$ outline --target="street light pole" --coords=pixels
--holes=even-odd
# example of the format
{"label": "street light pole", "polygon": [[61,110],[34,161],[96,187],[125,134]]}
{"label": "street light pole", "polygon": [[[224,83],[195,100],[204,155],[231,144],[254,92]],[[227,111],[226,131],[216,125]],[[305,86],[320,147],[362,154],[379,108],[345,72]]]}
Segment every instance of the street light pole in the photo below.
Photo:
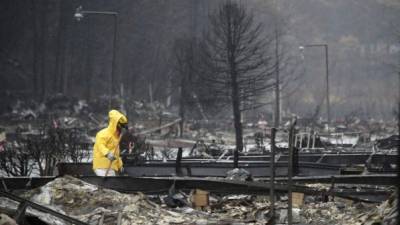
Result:
{"label": "street light pole", "polygon": [[114,20],[114,31],[113,42],[112,61],[111,72],[109,90],[109,109],[111,109],[112,105],[112,99],[115,80],[115,76],[116,60],[117,45],[118,23],[118,14],[117,12],[109,11],[98,11],[82,10],[82,6],[78,6],[76,10],[74,16],[75,17],[77,21],[79,21],[84,18],[85,15],[91,15],[89,14],[100,15],[105,15],[112,16]]}
{"label": "street light pole", "polygon": [[[329,76],[329,67],[328,50],[328,45],[326,44],[324,45],[325,49],[325,55],[326,79],[326,92],[327,108],[327,112],[328,126],[330,126],[331,122],[330,102],[330,93]],[[329,130],[329,127],[328,128]]]}
{"label": "street light pole", "polygon": [[325,51],[325,59],[326,77],[326,95],[327,109],[327,113],[328,129],[331,121],[330,112],[330,101],[329,78],[329,70],[328,45],[326,44],[310,44],[308,45],[300,46],[299,49],[304,51],[305,47],[323,47]]}
{"label": "street light pole", "polygon": [[276,58],[275,65],[275,100],[274,121],[274,126],[275,128],[279,128],[280,123],[281,119],[280,115],[281,113],[281,109],[280,88],[280,57],[279,53],[280,39],[278,19],[278,16],[280,8],[279,7],[276,0],[274,0],[273,4],[276,11],[274,18],[274,23],[275,43],[275,60]]}

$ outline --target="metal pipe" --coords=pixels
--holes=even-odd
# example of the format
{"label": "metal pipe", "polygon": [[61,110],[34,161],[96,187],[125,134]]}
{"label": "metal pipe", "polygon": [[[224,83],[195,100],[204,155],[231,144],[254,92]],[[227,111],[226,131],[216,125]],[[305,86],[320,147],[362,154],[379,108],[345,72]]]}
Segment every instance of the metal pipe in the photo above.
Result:
{"label": "metal pipe", "polygon": [[117,12],[107,11],[96,11],[86,10],[82,10],[81,13],[84,14],[94,14],[109,15],[118,15],[118,13]]}

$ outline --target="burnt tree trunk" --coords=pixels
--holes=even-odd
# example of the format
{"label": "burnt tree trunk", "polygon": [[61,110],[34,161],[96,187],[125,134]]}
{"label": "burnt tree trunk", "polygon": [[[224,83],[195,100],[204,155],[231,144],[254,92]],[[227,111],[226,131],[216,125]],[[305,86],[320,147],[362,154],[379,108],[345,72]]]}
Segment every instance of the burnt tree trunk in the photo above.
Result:
{"label": "burnt tree trunk", "polygon": [[235,132],[236,148],[239,152],[243,150],[243,133],[241,112],[259,107],[264,104],[260,102],[259,97],[265,94],[265,91],[273,87],[272,83],[274,63],[272,66],[270,57],[266,57],[266,53],[271,42],[267,41],[265,36],[261,32],[261,25],[254,23],[253,14],[247,12],[242,5],[233,1],[227,1],[222,4],[217,12],[210,17],[211,26],[203,44],[201,49],[202,53],[205,72],[199,73],[200,79],[207,84],[205,88],[210,90],[203,93],[210,96],[204,98],[206,102],[210,99],[217,99],[221,104],[226,103],[231,105]]}
{"label": "burnt tree trunk", "polygon": [[236,146],[236,150],[240,152],[243,150],[243,139],[241,119],[240,101],[239,90],[238,78],[238,74],[235,60],[239,57],[235,54],[237,46],[235,45],[234,34],[235,36],[233,25],[233,20],[232,22],[233,15],[231,15],[231,11],[227,9],[226,20],[228,29],[226,34],[227,36],[227,51],[229,64],[229,68],[231,83],[232,92],[231,93],[232,106],[234,121],[235,134]]}

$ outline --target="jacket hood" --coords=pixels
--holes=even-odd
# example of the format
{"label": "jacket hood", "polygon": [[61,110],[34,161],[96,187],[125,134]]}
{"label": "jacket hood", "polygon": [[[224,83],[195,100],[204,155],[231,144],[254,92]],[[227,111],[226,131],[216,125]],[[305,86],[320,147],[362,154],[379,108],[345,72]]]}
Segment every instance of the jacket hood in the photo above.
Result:
{"label": "jacket hood", "polygon": [[109,113],[109,123],[108,128],[111,133],[115,133],[117,129],[117,126],[119,121],[123,123],[127,123],[128,122],[127,117],[118,111],[116,110],[111,110]]}

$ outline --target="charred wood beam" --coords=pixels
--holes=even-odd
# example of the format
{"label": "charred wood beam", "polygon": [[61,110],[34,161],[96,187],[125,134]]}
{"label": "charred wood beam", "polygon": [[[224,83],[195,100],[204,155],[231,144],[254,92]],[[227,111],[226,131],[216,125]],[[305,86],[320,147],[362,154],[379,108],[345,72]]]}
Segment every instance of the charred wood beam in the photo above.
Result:
{"label": "charred wood beam", "polygon": [[22,224],[22,223],[25,219],[26,208],[27,208],[29,204],[25,201],[23,201],[19,203],[17,210],[14,216],[14,220],[18,223],[16,224]]}
{"label": "charred wood beam", "polygon": [[[135,178],[126,176],[118,177],[108,177],[106,178],[93,176],[78,177],[83,181],[95,185],[125,193],[142,192],[148,194],[158,194],[167,193],[171,186],[175,183],[175,189],[188,191],[197,188],[209,191],[215,194],[245,194],[268,195],[270,190],[269,184],[264,182],[251,182],[208,179],[202,178],[183,178],[179,177],[165,178]],[[392,193],[388,190],[360,190],[344,190],[340,189],[326,190],[322,190],[305,186],[297,185],[293,185],[292,192],[300,192],[309,195],[328,195],[362,201],[378,202],[385,199]],[[23,183],[21,181],[14,183],[14,179],[25,179],[26,184],[30,178],[5,178],[5,181],[11,190],[26,189],[26,185],[18,186]],[[276,183],[274,186],[276,194],[286,194],[288,189],[286,183]],[[50,181],[48,176],[43,182],[30,182],[37,184]],[[34,178],[39,180],[43,178]],[[29,187],[34,189],[34,186]],[[0,194],[7,192],[0,192]],[[55,179],[56,177],[51,178]]]}
{"label": "charred wood beam", "polygon": [[178,151],[176,161],[176,173],[179,177],[180,176],[182,175],[181,166],[182,154],[183,150],[180,146],[180,148],[178,148]]}
{"label": "charred wood beam", "polygon": [[[319,162],[323,163],[341,165],[360,164],[364,164],[369,163],[376,164],[385,162],[394,164],[397,155],[393,154],[388,155],[382,154],[342,154],[344,153],[338,154],[316,154],[302,153],[298,152],[298,161],[303,162]],[[265,155],[246,155],[240,156],[240,161],[270,161],[270,153]],[[287,154],[283,154],[278,161],[288,161],[289,156]],[[189,161],[191,160],[196,161],[200,159],[183,158],[183,161]],[[369,157],[372,160],[368,161]]]}
{"label": "charred wood beam", "polygon": [[[296,177],[292,178],[293,182],[298,183],[331,183],[332,179],[334,179],[336,184],[356,184],[379,185],[395,185],[397,181],[397,178],[395,174],[376,174],[374,175],[347,175],[325,176],[320,176],[300,177]],[[287,177],[280,177],[275,179],[278,182],[283,183],[287,182]],[[269,179],[264,178],[258,180],[266,182],[270,180]]]}
{"label": "charred wood beam", "polygon": [[1,179],[1,183],[2,189],[8,192],[8,188],[5,182],[3,177],[0,178]]}
{"label": "charred wood beam", "polygon": [[[113,178],[108,176],[104,184],[108,185],[112,184],[113,189],[117,188],[122,191],[145,191],[168,189],[172,184],[173,179],[177,182],[178,187],[183,187],[187,188],[194,187],[201,187],[217,183],[223,185],[228,185],[224,187],[227,188],[231,183],[238,184],[238,182],[227,181],[225,180],[211,180],[203,178],[181,178],[177,177],[163,178],[158,177],[148,178],[135,178],[126,176]],[[357,175],[335,176],[334,177],[336,184],[355,184],[378,185],[395,185],[397,181],[397,178],[395,174],[384,174],[382,175]],[[57,177],[11,177],[2,179],[8,190],[27,189],[31,189],[40,187],[55,179]],[[331,183],[332,179],[332,176],[317,176],[313,177],[296,177],[292,178],[293,182],[298,183]],[[94,176],[80,176],[79,178],[87,182],[95,184],[101,178]],[[262,185],[265,189],[265,185],[264,183],[269,181],[269,179],[263,179],[258,182],[245,182],[244,184],[250,183],[252,185]],[[287,178],[275,178],[276,182],[281,183],[280,187],[285,186]],[[0,186],[0,190],[4,190],[4,186]]]}
{"label": "charred wood beam", "polygon": [[45,213],[51,214],[52,215],[63,220],[72,224],[79,225],[84,225],[88,224],[81,221],[65,215],[48,208],[30,201],[28,200],[15,195],[8,192],[0,191],[0,196],[7,198],[20,203],[16,214],[15,217],[16,218],[20,220],[22,219],[25,213],[26,207],[30,207]]}
{"label": "charred wood beam", "polygon": [[[338,164],[345,164],[349,163],[354,164],[364,164],[370,157],[373,162],[380,162],[385,161],[393,162],[393,159],[396,159],[397,154],[388,154],[365,152],[352,152],[330,153],[310,153],[298,152],[299,161],[306,162],[316,162],[321,158],[321,162],[327,163]],[[240,153],[240,161],[270,161],[271,156],[268,152],[261,155],[260,154],[248,153],[245,155]],[[283,153],[280,147],[276,149],[281,153],[281,157],[280,161],[287,161],[289,156],[287,151]],[[211,160],[193,157],[183,157],[182,160],[185,161],[198,161]],[[225,160],[233,160],[233,155],[226,154]],[[156,143],[152,144],[156,146]]]}
{"label": "charred wood beam", "polygon": [[31,189],[39,187],[44,185],[51,181],[56,177],[52,176],[53,177],[3,177],[1,178],[3,186],[0,186],[0,190],[7,192],[11,191],[9,190],[20,189]]}
{"label": "charred wood beam", "polygon": [[[181,169],[180,171],[182,176],[207,177],[211,176],[218,177],[226,177],[226,172],[234,168],[231,162],[190,161],[181,161],[180,165]],[[176,167],[176,162],[168,162],[164,163],[160,162],[148,161],[147,162],[130,165],[125,162],[125,170],[129,175],[134,177],[147,176],[151,177],[156,176],[166,177],[170,176],[174,176],[177,174]],[[312,176],[335,175],[340,175],[341,173],[348,172],[346,166],[333,164],[304,162],[299,162],[298,169],[298,176]],[[60,163],[58,166],[59,175],[94,175],[91,163]],[[239,162],[239,167],[247,170],[251,173],[253,177],[265,177],[270,176],[270,164],[266,162],[254,161],[250,162]],[[287,162],[277,162],[275,167],[276,169],[276,176],[287,176],[288,171]],[[396,168],[374,167],[367,167],[368,171],[379,173],[394,173]],[[359,173],[363,171],[355,170],[354,173]]]}
{"label": "charred wood beam", "polygon": [[[234,169],[234,167],[231,162],[218,163],[214,162],[187,162],[181,161],[181,167],[182,175],[186,176],[203,177],[207,177],[211,176],[216,177],[226,177],[227,171]],[[154,163],[148,162],[143,164],[133,165],[129,165],[125,164],[125,170],[128,175],[135,177],[141,177],[145,176],[152,177],[160,176],[161,177],[168,177],[176,175],[176,162],[170,162],[164,163],[160,162]],[[326,175],[339,175],[342,167],[338,165],[334,165],[315,163],[299,162],[299,174],[303,176]],[[91,163],[60,163],[58,166],[59,175],[94,175]],[[251,173],[253,177],[263,177],[270,176],[270,171],[269,167],[270,165],[265,162],[239,162],[239,167],[247,170]],[[276,169],[276,176],[287,176],[288,169],[287,162],[277,162],[275,167]]]}

